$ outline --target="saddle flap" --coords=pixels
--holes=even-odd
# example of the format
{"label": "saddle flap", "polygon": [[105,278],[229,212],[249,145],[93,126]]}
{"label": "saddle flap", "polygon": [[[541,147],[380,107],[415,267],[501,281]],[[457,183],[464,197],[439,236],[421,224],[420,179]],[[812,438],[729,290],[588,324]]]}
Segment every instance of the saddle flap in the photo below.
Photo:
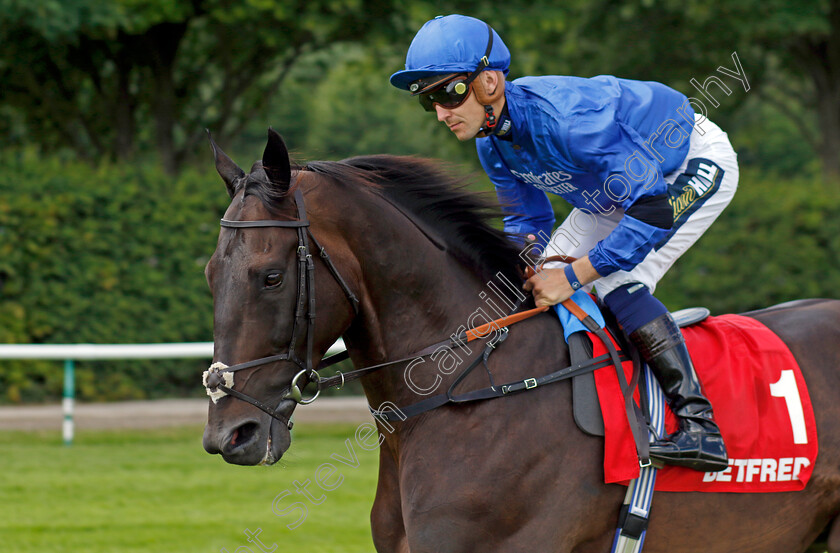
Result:
{"label": "saddle flap", "polygon": [[[598,400],[594,376],[594,372],[588,372],[572,378],[573,394],[573,412],[575,422],[582,431],[593,436],[604,436],[605,430],[604,423]],[[569,336],[569,346],[570,360],[573,365],[585,362],[593,357],[593,345],[587,334],[583,332],[577,332]]]}
{"label": "saddle flap", "polygon": [[[594,373],[590,372],[573,378],[573,407],[574,419],[579,428],[587,434],[594,436],[604,436],[605,431],[603,418],[600,407],[595,384]],[[592,358],[593,346],[591,341],[584,332],[577,332],[569,336],[569,351],[572,364],[584,362]],[[678,326],[682,328],[697,324],[710,316],[710,310],[704,307],[691,307],[671,313]],[[609,327],[613,322],[612,317],[605,317]]]}

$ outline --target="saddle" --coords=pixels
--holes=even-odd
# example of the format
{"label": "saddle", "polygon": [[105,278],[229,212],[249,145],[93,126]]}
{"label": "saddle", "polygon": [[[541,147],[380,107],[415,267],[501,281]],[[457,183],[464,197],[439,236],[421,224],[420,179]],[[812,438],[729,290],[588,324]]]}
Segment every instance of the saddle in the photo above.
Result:
{"label": "saddle", "polygon": [[[605,428],[596,389],[594,372],[589,372],[576,376],[572,379],[574,420],[580,429],[587,434],[601,437],[605,436]],[[569,336],[569,345],[570,360],[573,365],[587,361],[593,357],[593,345],[588,336],[582,332],[577,332]],[[710,311],[703,307],[686,308],[671,314],[681,329],[701,322],[710,315]],[[610,312],[602,306],[602,313],[606,321],[608,330],[626,352],[635,347],[625,336]]]}

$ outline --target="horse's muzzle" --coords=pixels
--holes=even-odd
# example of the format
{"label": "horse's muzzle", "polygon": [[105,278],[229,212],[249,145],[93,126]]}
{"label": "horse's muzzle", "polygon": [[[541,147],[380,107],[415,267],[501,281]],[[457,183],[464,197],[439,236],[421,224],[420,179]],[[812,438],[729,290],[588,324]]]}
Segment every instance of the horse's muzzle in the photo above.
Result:
{"label": "horse's muzzle", "polygon": [[288,426],[272,422],[272,418],[265,422],[258,419],[248,419],[235,425],[220,427],[207,423],[203,438],[203,447],[209,454],[220,454],[229,464],[248,465],[271,464],[279,460],[291,444],[291,436]]}

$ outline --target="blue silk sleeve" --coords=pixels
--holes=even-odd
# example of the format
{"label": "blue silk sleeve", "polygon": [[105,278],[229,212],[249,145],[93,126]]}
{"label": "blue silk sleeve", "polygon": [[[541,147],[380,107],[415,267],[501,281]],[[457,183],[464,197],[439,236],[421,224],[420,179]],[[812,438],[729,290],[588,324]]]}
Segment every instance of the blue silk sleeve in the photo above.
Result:
{"label": "blue silk sleeve", "polygon": [[484,139],[478,146],[479,158],[485,171],[494,185],[500,203],[505,213],[504,222],[504,229],[517,244],[524,244],[523,236],[530,233],[535,235],[540,245],[544,247],[550,237],[555,221],[553,208],[545,192],[515,179],[489,143],[490,139]]}

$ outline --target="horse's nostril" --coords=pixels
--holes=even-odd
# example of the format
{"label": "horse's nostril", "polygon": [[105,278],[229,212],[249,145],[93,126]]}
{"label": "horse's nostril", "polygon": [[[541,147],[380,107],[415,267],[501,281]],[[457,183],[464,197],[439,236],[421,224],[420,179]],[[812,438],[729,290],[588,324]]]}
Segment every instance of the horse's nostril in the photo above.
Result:
{"label": "horse's nostril", "polygon": [[258,427],[257,423],[253,422],[248,422],[235,429],[232,434],[227,445],[226,449],[230,450],[244,446],[249,443],[255,438]]}

